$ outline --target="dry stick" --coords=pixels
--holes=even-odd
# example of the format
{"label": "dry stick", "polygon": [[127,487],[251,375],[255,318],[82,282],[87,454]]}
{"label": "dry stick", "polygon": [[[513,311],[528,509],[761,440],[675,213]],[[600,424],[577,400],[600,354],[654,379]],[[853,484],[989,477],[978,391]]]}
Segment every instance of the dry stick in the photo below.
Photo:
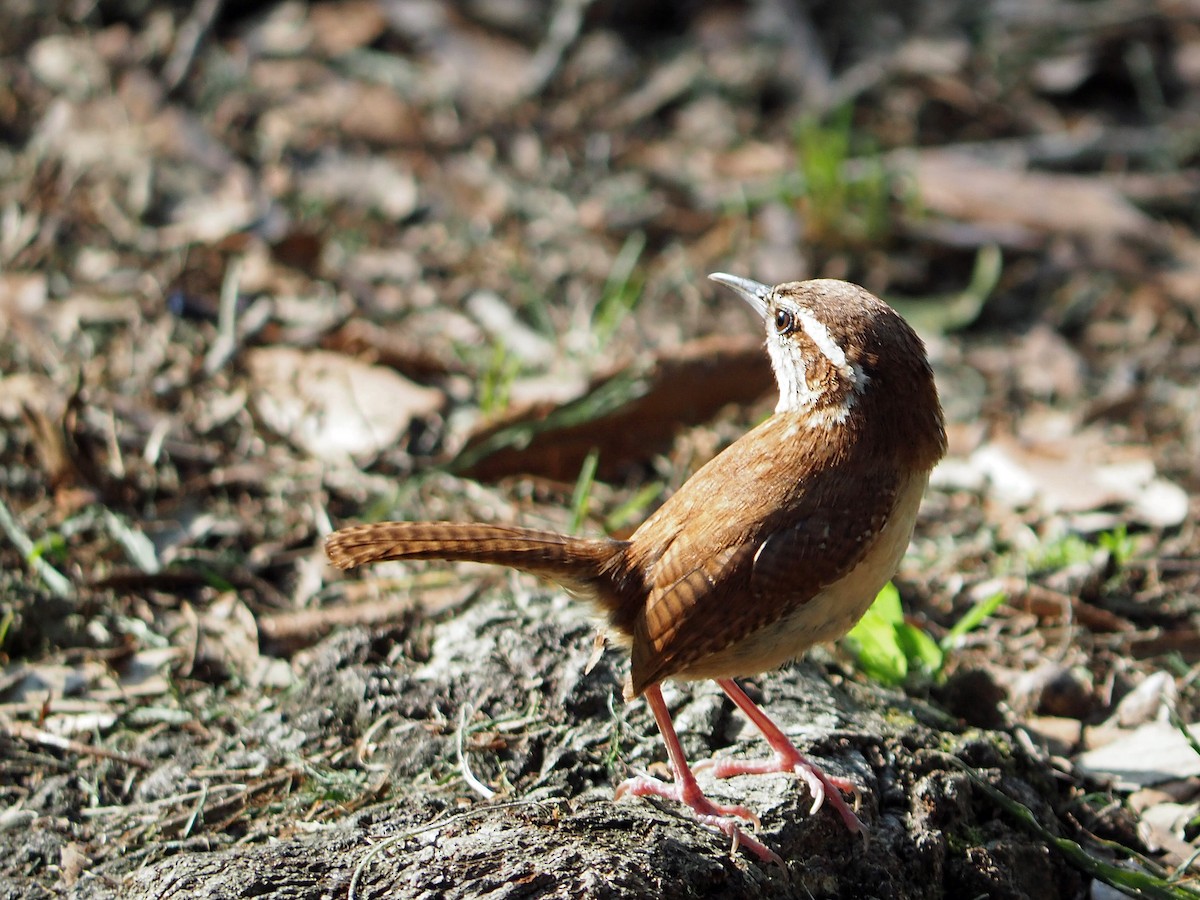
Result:
{"label": "dry stick", "polygon": [[468,713],[468,705],[463,705],[460,710],[459,722],[456,737],[456,752],[462,777],[473,790],[485,799],[492,799],[496,793],[475,776],[467,760],[464,746]]}
{"label": "dry stick", "polygon": [[523,92],[526,97],[535,97],[543,91],[558,70],[566,53],[578,39],[582,29],[584,14],[594,0],[558,0],[544,40],[539,46],[529,66],[526,76],[526,84]]}
{"label": "dry stick", "polygon": [[404,615],[418,608],[428,614],[435,614],[461,604],[473,591],[459,590],[438,595],[433,602],[424,603],[408,594],[404,594],[341,606],[334,606],[274,613],[260,616],[258,626],[260,635],[272,643],[293,650],[310,645],[336,627],[365,626],[373,627],[402,620]]}
{"label": "dry stick", "polygon": [[208,786],[195,790],[156,799],[123,805],[88,807],[81,810],[80,815],[85,818],[97,818],[106,816],[123,815],[135,817],[170,806],[178,805],[195,800],[203,796],[224,795],[230,793],[241,793],[246,789],[244,784],[227,783]]}
{"label": "dry stick", "polygon": [[175,43],[171,54],[163,68],[162,75],[168,92],[174,92],[185,80],[191,68],[199,47],[215,21],[223,4],[223,0],[198,0],[191,13],[177,29]]}
{"label": "dry stick", "polygon": [[15,722],[0,719],[0,726],[9,736],[33,743],[77,754],[111,760],[140,768],[148,769],[152,767],[152,763],[144,757],[114,751],[86,744],[45,731],[27,723]]}
{"label": "dry stick", "polygon": [[218,316],[218,333],[205,359],[205,373],[212,375],[222,368],[237,348],[237,303],[241,278],[243,260],[239,255],[229,259],[224,275],[220,292]]}
{"label": "dry stick", "polygon": [[218,314],[218,334],[205,357],[204,368],[207,375],[213,375],[226,365],[238,350],[240,344],[267,324],[274,308],[273,302],[267,297],[262,297],[239,309],[238,304],[244,257],[234,256],[228,261],[221,287]]}
{"label": "dry stick", "polygon": [[[207,825],[217,821],[215,830],[220,831],[244,813],[252,798],[286,784],[303,776],[295,768],[287,768],[280,773],[245,785],[236,793],[209,805],[208,800],[209,791],[203,791],[196,805],[190,810],[167,819],[158,826],[163,834],[180,833],[184,840],[194,829],[198,821]],[[224,815],[224,820],[215,818]]]}

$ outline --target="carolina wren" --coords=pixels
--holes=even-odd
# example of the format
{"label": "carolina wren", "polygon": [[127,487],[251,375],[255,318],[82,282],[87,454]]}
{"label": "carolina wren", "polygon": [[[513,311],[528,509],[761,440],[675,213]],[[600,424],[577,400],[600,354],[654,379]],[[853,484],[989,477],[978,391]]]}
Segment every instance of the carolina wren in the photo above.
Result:
{"label": "carolina wren", "polygon": [[434,558],[501,564],[543,576],[592,601],[607,616],[609,630],[632,655],[625,699],[644,695],[665,741],[674,783],[639,776],[620,784],[616,794],[657,795],[684,802],[703,823],[714,826],[764,860],[783,863],[773,851],[742,831],[735,819],[758,820],[746,807],[717,805],[704,797],[686,760],[658,685],[665,679],[713,679],[760,730],[775,755],[762,761],[720,759],[704,763],[716,777],[794,770],[811,789],[814,813],[827,798],[853,833],[864,828],[840,794],[854,785],[820,772],[732,679],[776,668],[816,643],[836,639],[852,627],[896,570],[910,540],[929,473],[947,449],[942,412],[922,341],[893,309],[862,288],[842,281],[821,279],[769,286],[725,273],[709,277],[734,290],[765,319],[767,349],[781,393],[774,414],[702,467],[626,541],[584,538],[505,525],[430,522],[390,522],[349,527],[332,534],[325,547],[333,564],[343,569],[379,560]]}

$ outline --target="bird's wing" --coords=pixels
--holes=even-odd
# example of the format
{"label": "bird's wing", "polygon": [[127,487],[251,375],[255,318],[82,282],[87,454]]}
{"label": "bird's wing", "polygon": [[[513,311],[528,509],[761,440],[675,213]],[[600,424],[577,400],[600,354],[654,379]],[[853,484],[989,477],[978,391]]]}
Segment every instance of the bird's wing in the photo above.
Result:
{"label": "bird's wing", "polygon": [[851,571],[869,551],[895,505],[899,484],[897,473],[889,470],[822,479],[818,490],[798,490],[781,509],[749,529],[733,523],[706,529],[682,528],[651,570],[651,590],[634,632],[632,686],[635,691],[687,668],[693,661],[726,648],[756,631],[781,619]]}

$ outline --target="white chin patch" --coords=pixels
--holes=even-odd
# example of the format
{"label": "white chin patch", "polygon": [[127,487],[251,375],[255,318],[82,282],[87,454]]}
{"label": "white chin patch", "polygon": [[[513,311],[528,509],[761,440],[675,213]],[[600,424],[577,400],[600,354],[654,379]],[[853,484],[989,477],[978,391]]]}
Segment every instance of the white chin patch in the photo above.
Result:
{"label": "white chin patch", "polygon": [[811,390],[808,385],[803,360],[790,358],[786,349],[777,341],[768,341],[768,349],[780,391],[779,401],[775,409],[777,413],[809,408],[819,399],[821,392]]}
{"label": "white chin patch", "polygon": [[776,339],[768,339],[768,349],[780,390],[780,397],[775,412],[809,410],[813,427],[829,427],[844,421],[865,389],[870,379],[859,365],[849,363],[842,348],[833,340],[825,326],[806,310],[796,310],[796,315],[806,335],[850,388],[839,402],[821,407],[820,402],[826,391],[813,388],[807,382],[803,358],[793,358],[788,346]]}

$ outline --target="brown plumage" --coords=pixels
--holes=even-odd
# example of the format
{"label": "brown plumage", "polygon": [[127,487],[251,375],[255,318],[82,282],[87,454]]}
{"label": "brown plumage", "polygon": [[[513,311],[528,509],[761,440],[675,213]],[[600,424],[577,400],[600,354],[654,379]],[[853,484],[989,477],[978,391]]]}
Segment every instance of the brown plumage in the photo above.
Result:
{"label": "brown plumage", "polygon": [[632,657],[627,697],[647,696],[666,741],[676,775],[674,786],[635,778],[618,792],[666,794],[687,802],[702,821],[719,827],[766,860],[779,858],[730,822],[729,815],[748,815],[744,808],[717,808],[701,795],[682,755],[657,685],[666,678],[714,678],[763,730],[777,757],[768,764],[717,764],[718,774],[795,768],[820,800],[826,792],[852,830],[862,826],[833,789],[847,786],[813,768],[729,679],[777,667],[817,642],[837,638],[854,624],[895,570],[908,542],[928,474],[946,449],[942,415],[921,340],[891,308],[858,286],[828,280],[788,283],[772,288],[732,276],[712,276],[741,294],[767,321],[767,346],[781,391],[776,413],[700,469],[626,541],[582,538],[509,526],[448,523],[387,523],[350,527],[331,535],[326,547],[333,564],[343,568],[386,559],[468,560],[510,566],[553,580],[597,604]]}

